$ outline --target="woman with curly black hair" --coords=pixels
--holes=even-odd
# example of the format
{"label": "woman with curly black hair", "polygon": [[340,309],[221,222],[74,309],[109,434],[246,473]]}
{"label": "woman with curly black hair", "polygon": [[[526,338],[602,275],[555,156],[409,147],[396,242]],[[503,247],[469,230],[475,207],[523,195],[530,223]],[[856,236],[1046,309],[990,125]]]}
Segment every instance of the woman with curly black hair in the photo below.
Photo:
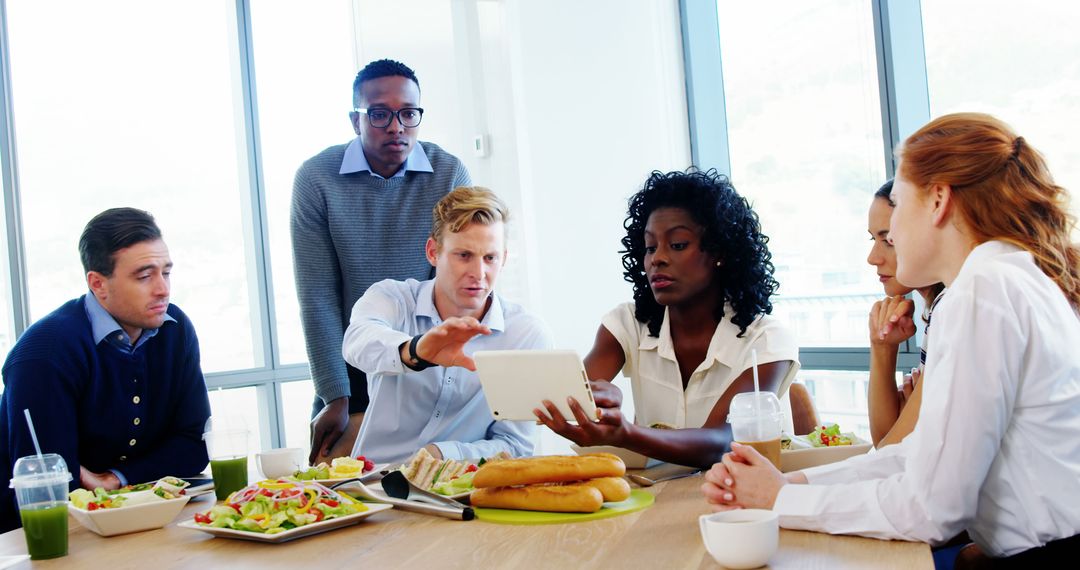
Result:
{"label": "woman with curly black hair", "polygon": [[[589,421],[581,407],[571,401],[578,425],[568,424],[551,402],[544,402],[547,414],[537,409],[536,416],[552,430],[582,446],[615,445],[664,461],[685,465],[708,466],[729,449],[731,435],[726,419],[730,400],[736,393],[754,391],[751,350],[757,350],[761,389],[782,393],[798,369],[798,348],[792,334],[772,316],[770,298],[778,288],[765,235],[761,233],[758,217],[725,177],[714,172],[691,171],[652,174],[640,191],[630,198],[623,241],[624,278],[634,285],[634,302],[621,305],[605,315],[585,364],[600,414],[600,422]],[[621,414],[622,393],[610,381],[620,370],[631,378],[636,414],[633,423]]]}

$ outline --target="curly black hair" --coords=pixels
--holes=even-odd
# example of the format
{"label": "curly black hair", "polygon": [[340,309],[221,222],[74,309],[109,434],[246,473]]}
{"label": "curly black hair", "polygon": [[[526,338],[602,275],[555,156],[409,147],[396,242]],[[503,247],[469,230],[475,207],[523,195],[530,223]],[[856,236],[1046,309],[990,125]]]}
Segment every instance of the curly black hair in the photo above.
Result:
{"label": "curly black hair", "polygon": [[724,262],[714,273],[722,295],[714,316],[719,321],[723,320],[725,303],[730,304],[735,313],[730,320],[740,327],[739,338],[744,335],[748,326],[760,315],[772,313],[770,298],[780,286],[773,275],[775,270],[767,245],[769,238],[761,232],[760,220],[745,198],[739,195],[727,177],[713,169],[703,172],[692,167],[685,172],[676,171],[667,173],[654,171],[641,189],[629,199],[628,214],[623,226],[628,231],[621,241],[625,249],[621,251],[625,280],[632,284],[636,319],[648,325],[650,336],[659,336],[665,308],[656,301],[649,285],[644,265],[645,245],[644,232],[649,217],[656,209],[672,207],[686,210],[695,222],[704,228],[702,248]]}
{"label": "curly black hair", "polygon": [[360,106],[361,90],[362,83],[367,81],[384,77],[397,76],[404,77],[414,82],[419,90],[419,82],[413,70],[403,63],[389,59],[381,59],[370,62],[362,69],[358,73],[353,83],[353,100],[354,106]]}

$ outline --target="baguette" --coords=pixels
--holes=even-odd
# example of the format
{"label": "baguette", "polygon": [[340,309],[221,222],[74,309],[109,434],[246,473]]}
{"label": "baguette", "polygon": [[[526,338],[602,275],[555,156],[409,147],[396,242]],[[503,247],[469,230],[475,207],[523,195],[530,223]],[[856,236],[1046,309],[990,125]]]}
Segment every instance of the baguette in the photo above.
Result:
{"label": "baguette", "polygon": [[623,477],[603,477],[584,481],[580,484],[593,487],[600,491],[603,497],[604,502],[618,502],[626,500],[630,495],[631,490],[628,482]]}
{"label": "baguette", "polygon": [[600,510],[604,501],[602,493],[596,488],[585,485],[528,485],[519,487],[497,487],[479,488],[470,495],[470,503],[475,507],[480,507],[538,511],[582,513],[593,513]]}
{"label": "baguette", "polygon": [[605,477],[621,477],[625,472],[625,464],[615,455],[604,453],[579,456],[542,456],[529,458],[511,459],[486,463],[476,472],[473,481],[475,488],[498,487],[544,483],[555,483],[575,481]]}

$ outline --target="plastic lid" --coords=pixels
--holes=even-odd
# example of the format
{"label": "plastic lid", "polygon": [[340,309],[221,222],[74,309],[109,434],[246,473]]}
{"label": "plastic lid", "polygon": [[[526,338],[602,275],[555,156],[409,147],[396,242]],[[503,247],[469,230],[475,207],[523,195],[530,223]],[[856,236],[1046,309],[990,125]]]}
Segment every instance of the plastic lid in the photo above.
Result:
{"label": "plastic lid", "polygon": [[71,481],[72,477],[62,456],[53,452],[40,457],[35,455],[19,458],[14,465],[12,477],[9,484],[9,488],[28,488],[55,485]]}
{"label": "plastic lid", "polygon": [[[763,391],[758,393],[752,392],[741,393],[734,396],[729,406],[728,422],[753,420],[759,417],[763,419],[777,419],[783,415],[780,401],[773,392]],[[757,415],[760,409],[760,416]]]}

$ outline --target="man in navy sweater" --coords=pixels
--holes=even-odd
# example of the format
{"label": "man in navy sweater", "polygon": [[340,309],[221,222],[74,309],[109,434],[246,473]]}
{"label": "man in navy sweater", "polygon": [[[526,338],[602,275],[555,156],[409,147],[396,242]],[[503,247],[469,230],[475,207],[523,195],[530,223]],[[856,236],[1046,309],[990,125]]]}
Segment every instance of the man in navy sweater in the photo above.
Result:
{"label": "man in navy sweater", "polygon": [[61,454],[74,476],[71,487],[115,489],[125,484],[151,481],[166,475],[185,476],[202,471],[209,462],[201,434],[211,412],[200,364],[198,341],[189,318],[169,300],[172,263],[160,231],[150,214],[129,207],[105,210],[88,223],[78,243],[90,293],[66,303],[30,327],[12,348],[2,369],[4,388],[0,407],[0,532],[21,526],[14,495],[8,487],[15,460],[35,452],[22,410],[29,408],[43,452]]}

